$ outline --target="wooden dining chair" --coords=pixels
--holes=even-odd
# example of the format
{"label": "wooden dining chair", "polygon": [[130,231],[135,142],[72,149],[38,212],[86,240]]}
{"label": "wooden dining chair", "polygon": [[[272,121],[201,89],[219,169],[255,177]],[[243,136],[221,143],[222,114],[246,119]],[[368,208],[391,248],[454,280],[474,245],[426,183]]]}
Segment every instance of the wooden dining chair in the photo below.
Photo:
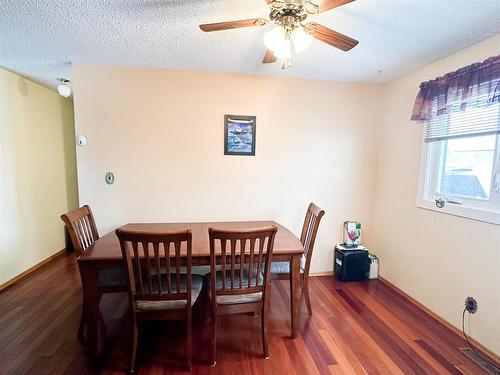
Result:
{"label": "wooden dining chair", "polygon": [[[65,224],[73,247],[77,258],[83,255],[92,244],[99,239],[99,235],[91,208],[86,205],[60,216]],[[113,269],[99,270],[98,277],[99,278],[98,301],[101,300],[102,294],[107,293],[113,293],[127,291],[127,283],[125,271],[121,268]],[[83,331],[85,324],[82,305],[82,312],[78,332],[78,338],[83,338]]]}
{"label": "wooden dining chair", "polygon": [[240,231],[209,228],[210,256],[210,273],[205,276],[211,307],[211,356],[212,366],[216,365],[216,319],[218,315],[244,313],[261,313],[261,328],[263,352],[265,358],[269,357],[267,341],[266,316],[267,303],[266,292],[274,242],[277,226],[272,226],[258,229]]}
{"label": "wooden dining chair", "polygon": [[129,295],[131,310],[131,318],[132,346],[129,371],[133,373],[135,366],[138,338],[138,326],[140,322],[147,320],[187,320],[187,369],[191,371],[192,361],[192,307],[201,292],[203,284],[203,276],[192,274],[192,235],[189,230],[181,231],[160,231],[148,232],[117,229],[115,234],[118,236],[128,277]]}
{"label": "wooden dining chair", "polygon": [[[300,240],[304,247],[304,252],[301,259],[300,272],[300,285],[304,295],[309,315],[312,315],[312,310],[310,300],[308,283],[310,266],[316,237],[320,222],[325,213],[326,212],[313,203],[310,203],[307,211],[302,229]],[[273,262],[271,266],[271,277],[274,279],[290,279],[290,274],[291,262]]]}
{"label": "wooden dining chair", "polygon": [[86,205],[60,216],[63,221],[66,225],[71,241],[77,257],[81,256],[89,246],[93,244],[99,237],[95,221],[91,209],[88,205]]}

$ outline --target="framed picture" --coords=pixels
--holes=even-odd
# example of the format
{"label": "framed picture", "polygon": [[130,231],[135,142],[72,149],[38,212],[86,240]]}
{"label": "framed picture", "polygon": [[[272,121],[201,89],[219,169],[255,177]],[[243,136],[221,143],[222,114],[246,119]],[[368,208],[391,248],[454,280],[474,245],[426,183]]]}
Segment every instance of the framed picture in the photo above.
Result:
{"label": "framed picture", "polygon": [[224,120],[224,155],[255,155],[256,120],[256,116],[225,115]]}

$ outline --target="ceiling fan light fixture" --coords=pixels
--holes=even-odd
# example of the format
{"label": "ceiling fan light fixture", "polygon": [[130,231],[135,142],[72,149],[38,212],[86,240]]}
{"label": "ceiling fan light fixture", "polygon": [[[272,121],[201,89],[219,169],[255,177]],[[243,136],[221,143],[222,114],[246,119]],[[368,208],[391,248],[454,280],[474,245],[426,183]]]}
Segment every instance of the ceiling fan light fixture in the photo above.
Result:
{"label": "ceiling fan light fixture", "polygon": [[315,39],[346,52],[355,47],[360,42],[348,36],[314,22],[309,22],[308,16],[325,12],[355,1],[356,0],[265,0],[271,11],[268,19],[258,18],[245,19],[198,25],[203,32],[211,32],[223,30],[238,29],[256,26],[263,26],[269,23],[274,23],[275,27],[264,34],[263,39],[267,49],[261,63],[266,64],[275,63],[278,58],[285,60],[284,69],[289,67],[292,53],[301,53],[307,49]]}
{"label": "ceiling fan light fixture", "polygon": [[298,27],[292,32],[291,37],[294,47],[294,51],[297,53],[301,53],[307,49],[311,44],[313,39],[313,36],[305,31],[302,27]]}

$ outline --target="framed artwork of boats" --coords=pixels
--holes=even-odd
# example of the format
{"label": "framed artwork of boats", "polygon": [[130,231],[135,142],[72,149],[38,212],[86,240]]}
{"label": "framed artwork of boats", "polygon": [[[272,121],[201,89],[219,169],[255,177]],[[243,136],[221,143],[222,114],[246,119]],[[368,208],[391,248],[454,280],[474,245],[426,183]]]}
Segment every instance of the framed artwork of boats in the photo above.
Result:
{"label": "framed artwork of boats", "polygon": [[224,155],[248,155],[252,156],[255,155],[256,120],[256,116],[225,115],[224,120]]}

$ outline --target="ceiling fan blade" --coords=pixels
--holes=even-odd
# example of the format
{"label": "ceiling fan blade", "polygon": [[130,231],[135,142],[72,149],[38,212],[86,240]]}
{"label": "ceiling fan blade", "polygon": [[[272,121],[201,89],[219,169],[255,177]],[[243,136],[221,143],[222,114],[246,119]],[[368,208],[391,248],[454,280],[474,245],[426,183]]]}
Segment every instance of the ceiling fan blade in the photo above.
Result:
{"label": "ceiling fan blade", "polygon": [[277,59],[271,50],[268,49],[265,54],[263,59],[262,63],[267,64],[271,63],[275,63],[277,60]]}
{"label": "ceiling fan blade", "polygon": [[305,25],[305,30],[315,38],[323,42],[345,51],[348,51],[354,47],[359,43],[358,41],[345,35],[328,28],[324,26],[318,24],[314,22]]}
{"label": "ceiling fan blade", "polygon": [[354,0],[321,0],[319,4],[319,13],[327,11],[338,7],[351,2],[356,1]]}
{"label": "ceiling fan blade", "polygon": [[223,22],[199,25],[200,29],[206,32],[210,32],[224,30],[239,28],[249,27],[256,26],[262,26],[268,22],[267,20],[260,18],[256,18],[252,19],[249,19],[234,21]]}

